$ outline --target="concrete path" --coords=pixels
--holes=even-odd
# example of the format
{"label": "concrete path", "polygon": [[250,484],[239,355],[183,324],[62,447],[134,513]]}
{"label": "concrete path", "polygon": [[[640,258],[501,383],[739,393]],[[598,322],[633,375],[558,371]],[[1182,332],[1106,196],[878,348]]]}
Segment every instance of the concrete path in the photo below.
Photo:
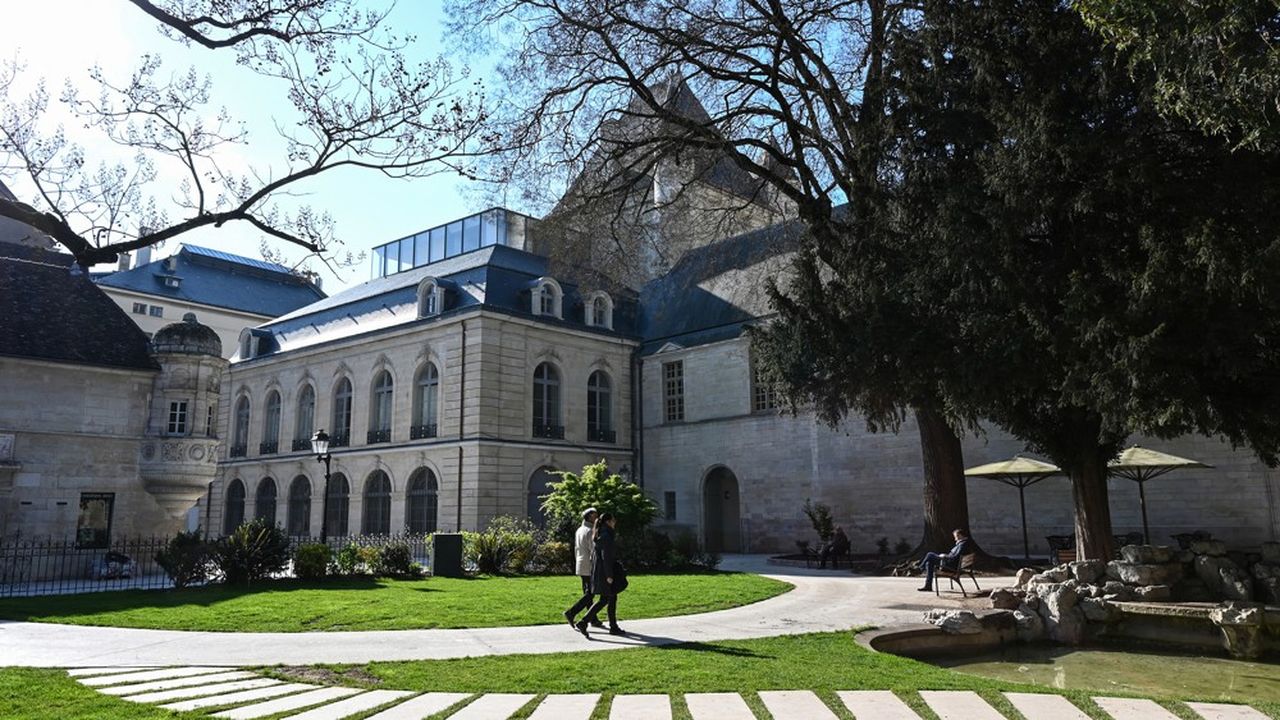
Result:
{"label": "concrete path", "polygon": [[[588,642],[561,622],[543,626],[475,629],[297,633],[229,633],[146,630],[0,621],[0,647],[5,647],[4,665],[53,667],[209,665],[227,667],[280,664],[356,663],[375,661],[418,660],[529,653],[535,654],[605,650],[639,646],[754,638],[845,629],[855,626],[918,622],[921,611],[959,601],[959,593],[939,599],[916,591],[919,578],[857,577],[848,573],[768,566],[764,556],[727,556],[722,569],[753,572],[792,583],[796,589],[771,599],[734,609],[688,616],[627,621],[625,594],[621,597],[619,610],[628,638],[595,633]],[[573,602],[575,585],[565,578],[565,607]],[[548,608],[549,617],[559,618],[562,607]]]}

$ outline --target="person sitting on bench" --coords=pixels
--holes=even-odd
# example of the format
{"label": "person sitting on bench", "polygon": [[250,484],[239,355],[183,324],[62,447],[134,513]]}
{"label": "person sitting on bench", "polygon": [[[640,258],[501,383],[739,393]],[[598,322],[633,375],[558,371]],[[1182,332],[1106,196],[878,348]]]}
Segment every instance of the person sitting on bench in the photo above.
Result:
{"label": "person sitting on bench", "polygon": [[939,567],[958,568],[962,557],[970,553],[972,544],[968,532],[962,529],[956,529],[952,532],[956,543],[951,550],[944,555],[933,552],[927,553],[921,562],[921,567],[926,571],[926,578],[925,585],[917,590],[924,592],[931,591],[935,576]]}
{"label": "person sitting on bench", "polygon": [[823,544],[820,554],[820,569],[825,569],[828,558],[832,558],[832,563],[834,568],[840,557],[848,555],[852,546],[842,526],[836,526],[832,539],[828,542]]}

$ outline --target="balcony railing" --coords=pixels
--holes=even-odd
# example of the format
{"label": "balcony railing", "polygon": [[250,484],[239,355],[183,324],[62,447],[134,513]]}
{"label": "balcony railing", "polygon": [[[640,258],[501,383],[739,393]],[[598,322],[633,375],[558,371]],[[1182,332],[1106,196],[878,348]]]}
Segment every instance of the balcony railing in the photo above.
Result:
{"label": "balcony railing", "polygon": [[391,430],[389,429],[380,429],[367,431],[367,443],[370,444],[391,442]]}
{"label": "balcony railing", "polygon": [[588,442],[594,442],[616,444],[616,431],[608,429],[598,429],[588,428]]}
{"label": "balcony railing", "polygon": [[410,439],[436,438],[438,434],[438,424],[428,424],[426,425],[415,425],[410,427]]}
{"label": "balcony railing", "polygon": [[229,456],[233,458],[244,457],[247,455],[247,445],[232,445],[229,449]]}
{"label": "balcony railing", "polygon": [[278,441],[264,442],[266,441],[260,443],[259,452],[262,455],[276,454],[278,451]]}
{"label": "balcony railing", "polygon": [[349,433],[345,433],[341,434],[336,434],[330,437],[330,447],[348,447],[350,444],[350,437]]}
{"label": "balcony railing", "polygon": [[534,437],[554,439],[564,439],[564,427],[561,425],[553,425],[538,423],[535,422],[532,427],[532,433]]}
{"label": "balcony railing", "polygon": [[292,442],[292,450],[296,452],[301,451],[307,451],[311,450],[311,438],[295,438]]}

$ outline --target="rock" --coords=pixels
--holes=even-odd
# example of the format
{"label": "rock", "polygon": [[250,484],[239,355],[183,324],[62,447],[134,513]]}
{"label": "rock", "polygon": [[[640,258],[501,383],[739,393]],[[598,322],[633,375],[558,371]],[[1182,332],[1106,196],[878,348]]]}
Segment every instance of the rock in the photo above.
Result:
{"label": "rock", "polygon": [[1082,598],[1079,602],[1079,606],[1085,618],[1090,622],[1109,623],[1118,619],[1120,614],[1117,608],[1105,600],[1093,598]]}
{"label": "rock", "polygon": [[1226,547],[1224,541],[1214,540],[1199,540],[1191,542],[1190,551],[1198,556],[1222,557],[1226,555]]}
{"label": "rock", "polygon": [[1180,602],[1216,602],[1219,598],[1213,595],[1199,578],[1193,575],[1180,581],[1173,586],[1173,600]]}
{"label": "rock", "polygon": [[1261,546],[1261,562],[1273,565],[1280,565],[1280,542],[1263,542]]}
{"label": "rock", "polygon": [[1023,604],[1038,612],[1038,611],[1041,606],[1041,602],[1038,595],[1029,593],[1026,597],[1023,598]]}
{"label": "rock", "polygon": [[1121,556],[1124,561],[1131,564],[1161,564],[1168,563],[1174,560],[1174,551],[1166,546],[1138,545],[1129,545],[1121,548]]}
{"label": "rock", "polygon": [[983,628],[981,623],[972,611],[964,610],[946,610],[937,609],[928,611],[924,615],[924,620],[939,627],[948,634],[976,634],[982,632]]}
{"label": "rock", "polygon": [[1105,574],[1106,568],[1106,562],[1097,560],[1074,561],[1068,564],[1071,576],[1081,583],[1090,584],[1097,582]]}
{"label": "rock", "polygon": [[1044,622],[1046,633],[1049,638],[1062,643],[1076,645],[1084,641],[1085,622],[1083,614],[1078,606],[1079,595],[1074,583],[1065,582],[1059,584],[1040,586],[1041,605],[1039,612]]}
{"label": "rock", "polygon": [[1043,621],[1036,610],[1024,604],[1014,611],[1014,616],[1017,636],[1020,641],[1027,642],[1034,642],[1043,639],[1045,633]]}
{"label": "rock", "polygon": [[1189,550],[1180,550],[1177,554],[1175,560],[1185,565],[1194,562],[1196,555]]}
{"label": "rock", "polygon": [[1237,568],[1234,562],[1225,557],[1204,555],[1198,555],[1194,563],[1194,568],[1196,575],[1204,584],[1212,596],[1216,598],[1222,597],[1222,578],[1220,572],[1223,567]]}
{"label": "rock", "polygon": [[1259,562],[1252,565],[1252,574],[1254,578],[1261,579],[1280,577],[1280,565],[1277,565],[1264,562]]}
{"label": "rock", "polygon": [[1041,585],[1062,583],[1071,577],[1068,566],[1064,565],[1053,568],[1032,576],[1028,583],[1032,585]]}
{"label": "rock", "polygon": [[1262,641],[1263,611],[1260,606],[1250,603],[1228,602],[1210,611],[1209,616],[1222,633],[1224,646],[1233,657],[1244,659],[1257,659],[1262,653]]}
{"label": "rock", "polygon": [[1113,562],[1108,565],[1108,571],[1114,568],[1120,581],[1130,585],[1146,586],[1153,585],[1167,585],[1177,581],[1181,576],[1181,566],[1175,563],[1159,564],[1138,564],[1122,562]]}
{"label": "rock", "polygon": [[1103,586],[1103,590],[1104,594],[1124,594],[1128,592],[1128,587],[1123,583],[1117,580],[1110,581],[1107,581]]}
{"label": "rock", "polygon": [[992,591],[989,597],[991,603],[991,607],[998,609],[1011,610],[1015,609],[1021,605],[1021,599],[1008,589],[997,589]]}
{"label": "rock", "polygon": [[1016,574],[1016,587],[1021,589],[1027,587],[1032,578],[1036,574],[1034,570],[1030,568],[1020,568]]}
{"label": "rock", "polygon": [[1154,585],[1135,588],[1133,591],[1138,601],[1145,602],[1166,602],[1172,599],[1172,588],[1168,585]]}
{"label": "rock", "polygon": [[1269,605],[1280,605],[1280,577],[1268,577],[1258,579],[1255,584],[1255,588],[1258,599]]}
{"label": "rock", "polygon": [[1237,566],[1224,566],[1219,569],[1222,594],[1225,599],[1247,602],[1253,600],[1253,581],[1251,577]]}

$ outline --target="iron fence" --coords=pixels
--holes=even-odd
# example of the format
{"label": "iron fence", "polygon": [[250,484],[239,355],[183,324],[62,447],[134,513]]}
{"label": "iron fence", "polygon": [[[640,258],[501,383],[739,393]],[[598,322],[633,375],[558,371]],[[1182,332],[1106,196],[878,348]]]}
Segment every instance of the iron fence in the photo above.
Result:
{"label": "iron fence", "polygon": [[[19,538],[0,541],[0,597],[52,595],[122,590],[172,588],[172,582],[156,560],[156,554],[169,544],[169,537],[114,538],[106,547],[84,548],[74,540],[51,538]],[[413,560],[427,569],[430,563],[432,536],[427,533],[406,533],[393,535],[364,535],[328,537],[327,543],[336,559],[339,552],[349,545],[366,548],[401,544],[408,547]],[[294,556],[299,545],[320,542],[316,537],[299,536],[291,538],[290,557]],[[293,577],[291,564],[279,577]]]}

